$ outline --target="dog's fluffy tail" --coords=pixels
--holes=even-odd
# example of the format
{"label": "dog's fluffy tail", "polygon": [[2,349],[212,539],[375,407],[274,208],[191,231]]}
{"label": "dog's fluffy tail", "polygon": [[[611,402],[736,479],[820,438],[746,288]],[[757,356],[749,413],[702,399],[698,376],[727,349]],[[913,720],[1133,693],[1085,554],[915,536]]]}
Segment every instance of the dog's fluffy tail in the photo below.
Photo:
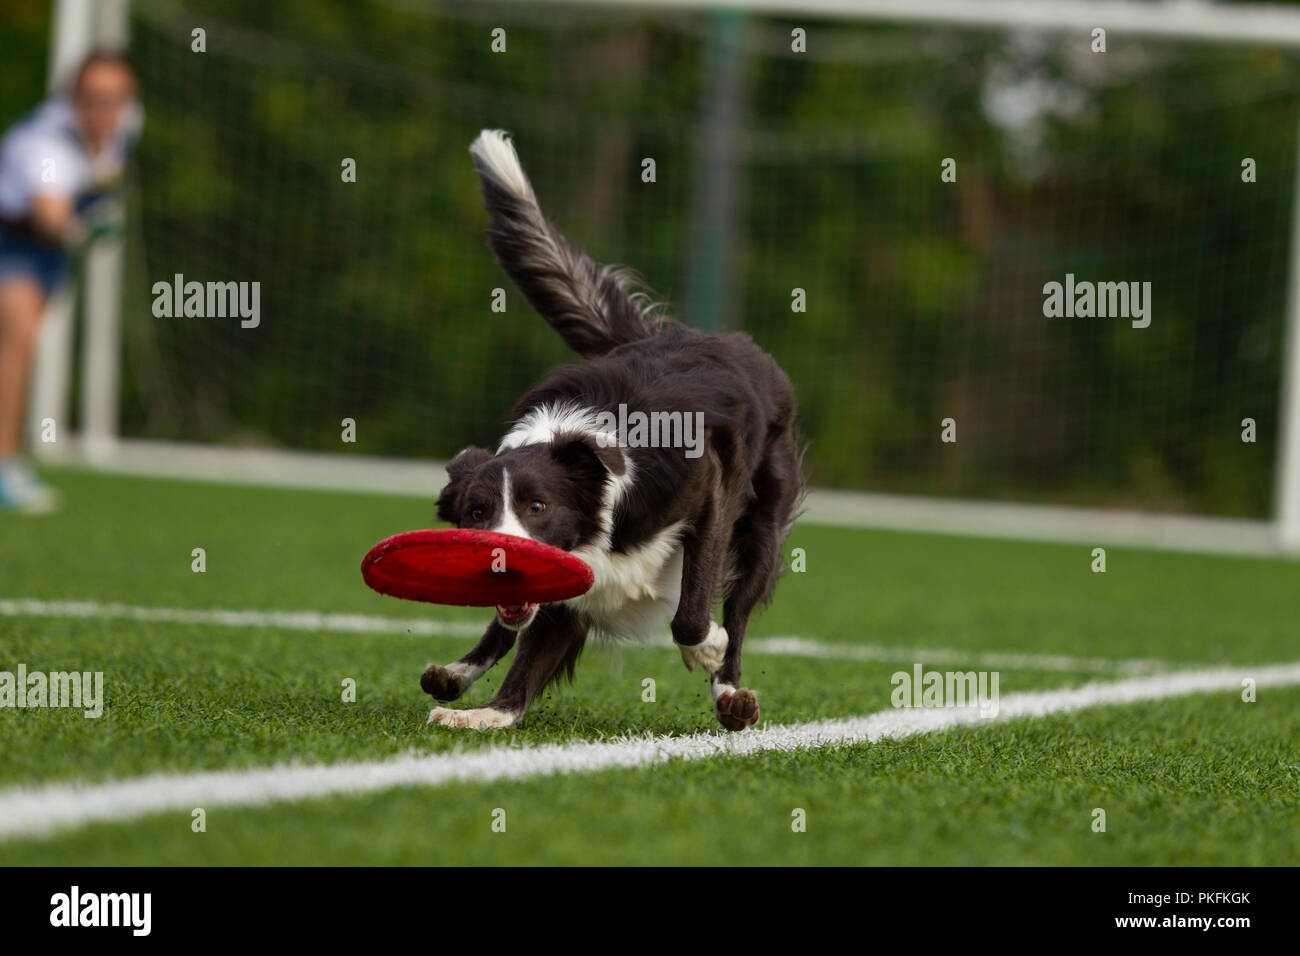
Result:
{"label": "dog's fluffy tail", "polygon": [[642,293],[632,291],[633,281],[627,273],[601,266],[573,246],[545,219],[513,145],[504,131],[484,129],[469,148],[480,179],[485,205],[491,218],[490,243],[499,261],[536,309],[574,351],[587,358],[603,355],[617,346],[651,337],[661,325],[657,310]]}

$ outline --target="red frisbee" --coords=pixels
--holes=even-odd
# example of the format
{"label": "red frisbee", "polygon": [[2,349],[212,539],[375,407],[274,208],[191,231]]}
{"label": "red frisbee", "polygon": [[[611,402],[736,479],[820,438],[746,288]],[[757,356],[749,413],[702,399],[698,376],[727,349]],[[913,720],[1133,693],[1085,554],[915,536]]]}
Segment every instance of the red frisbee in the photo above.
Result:
{"label": "red frisbee", "polygon": [[563,549],[516,535],[469,529],[412,530],[386,538],[373,546],[360,564],[364,580],[375,591],[400,598],[449,605],[490,607],[538,604],[565,600],[585,593],[595,581],[591,566]]}

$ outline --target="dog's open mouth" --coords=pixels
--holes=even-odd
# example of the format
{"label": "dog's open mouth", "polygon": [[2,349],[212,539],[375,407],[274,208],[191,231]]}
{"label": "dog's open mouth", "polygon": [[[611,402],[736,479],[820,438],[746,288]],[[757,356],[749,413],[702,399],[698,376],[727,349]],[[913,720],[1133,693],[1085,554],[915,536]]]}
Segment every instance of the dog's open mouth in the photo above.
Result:
{"label": "dog's open mouth", "polygon": [[532,603],[506,606],[498,605],[496,609],[498,617],[503,625],[513,628],[518,628],[528,624],[537,609],[537,605]]}

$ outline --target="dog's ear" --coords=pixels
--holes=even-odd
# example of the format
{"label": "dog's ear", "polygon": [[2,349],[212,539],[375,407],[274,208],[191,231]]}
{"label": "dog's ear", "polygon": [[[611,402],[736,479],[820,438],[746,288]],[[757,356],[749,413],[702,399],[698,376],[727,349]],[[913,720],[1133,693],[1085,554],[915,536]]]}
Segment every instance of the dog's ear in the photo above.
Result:
{"label": "dog's ear", "polygon": [[556,461],[568,469],[575,471],[594,480],[603,480],[608,474],[617,477],[626,474],[627,464],[623,450],[614,445],[604,446],[594,436],[581,434],[562,434],[556,436],[551,447],[552,454]]}
{"label": "dog's ear", "polygon": [[457,454],[446,466],[449,481],[442,491],[437,502],[437,515],[441,520],[458,525],[460,521],[460,494],[465,478],[483,464],[492,458],[492,454],[485,449],[475,446],[468,446]]}
{"label": "dog's ear", "polygon": [[468,446],[463,449],[447,464],[446,469],[452,484],[460,480],[493,457],[489,451],[477,446]]}

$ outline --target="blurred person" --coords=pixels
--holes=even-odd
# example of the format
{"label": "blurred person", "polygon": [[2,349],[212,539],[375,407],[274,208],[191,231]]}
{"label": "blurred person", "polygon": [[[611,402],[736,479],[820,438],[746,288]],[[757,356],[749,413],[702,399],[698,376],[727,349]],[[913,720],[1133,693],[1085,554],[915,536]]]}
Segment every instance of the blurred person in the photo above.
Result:
{"label": "blurred person", "polygon": [[95,51],[81,63],[68,89],[51,97],[12,126],[0,141],[0,510],[44,511],[55,507],[57,495],[34,475],[20,456],[21,430],[40,321],[51,293],[67,277],[73,257],[90,239],[113,230],[120,222],[120,191],[128,154],[143,124],[143,113],[136,97],[137,84],[133,69],[121,53]]}

